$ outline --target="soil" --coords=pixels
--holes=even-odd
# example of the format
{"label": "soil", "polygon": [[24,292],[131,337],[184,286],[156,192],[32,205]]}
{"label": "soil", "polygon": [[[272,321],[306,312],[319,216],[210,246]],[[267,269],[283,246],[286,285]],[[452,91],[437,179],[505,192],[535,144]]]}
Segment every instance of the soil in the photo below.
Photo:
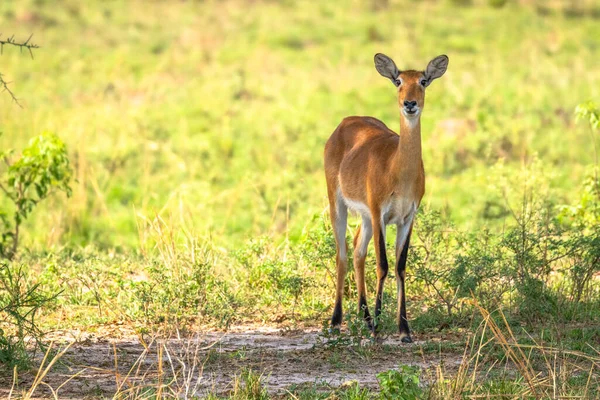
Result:
{"label": "soil", "polygon": [[[446,369],[456,369],[462,360],[462,352],[440,352],[431,344],[442,340],[435,337],[419,338],[410,344],[401,343],[398,336],[388,336],[378,344],[366,340],[360,347],[343,344],[332,345],[317,329],[290,330],[272,327],[240,326],[224,332],[213,331],[198,333],[186,338],[152,339],[126,334],[116,339],[102,335],[75,331],[54,333],[54,340],[70,346],[36,388],[31,398],[55,398],[65,399],[111,397],[117,392],[142,393],[143,388],[163,386],[163,393],[182,397],[203,396],[209,393],[226,394],[234,389],[236,379],[245,368],[261,374],[262,382],[272,395],[284,395],[295,388],[314,387],[320,390],[331,390],[357,380],[362,387],[377,388],[376,374],[397,367],[401,364],[421,367],[425,382],[441,362]],[[13,376],[0,377],[0,398],[17,397],[32,387],[37,371],[18,375],[17,383],[13,385]],[[36,360],[40,364],[44,355],[37,355]]]}

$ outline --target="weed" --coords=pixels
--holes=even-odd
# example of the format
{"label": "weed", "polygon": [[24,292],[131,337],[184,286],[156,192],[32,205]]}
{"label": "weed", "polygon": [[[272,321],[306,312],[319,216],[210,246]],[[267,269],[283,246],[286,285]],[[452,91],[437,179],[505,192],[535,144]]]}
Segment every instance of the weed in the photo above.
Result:
{"label": "weed", "polygon": [[240,374],[236,376],[233,382],[233,388],[230,397],[233,400],[267,400],[269,396],[263,384],[263,376],[250,369],[243,369]]}
{"label": "weed", "polygon": [[420,381],[419,378],[420,372],[418,368],[405,365],[401,365],[398,370],[394,369],[377,374],[377,378],[381,389],[381,397],[385,399],[399,399],[414,400],[421,399],[423,395],[423,390],[419,385]]}
{"label": "weed", "polygon": [[57,294],[52,294],[40,283],[26,273],[22,265],[5,261],[0,261],[0,314],[3,318],[0,327],[0,364],[10,371],[14,368],[21,370],[27,370],[31,365],[31,361],[35,354],[31,354],[31,344],[34,350],[45,348],[42,341],[43,333],[38,324],[37,319],[38,312],[41,308],[46,307],[56,299]]}

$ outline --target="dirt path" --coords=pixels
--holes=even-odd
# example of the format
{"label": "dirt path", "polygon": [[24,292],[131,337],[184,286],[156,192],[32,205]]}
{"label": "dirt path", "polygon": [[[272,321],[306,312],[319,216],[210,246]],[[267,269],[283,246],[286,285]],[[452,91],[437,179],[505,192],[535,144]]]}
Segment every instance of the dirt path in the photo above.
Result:
{"label": "dirt path", "polygon": [[[38,387],[33,395],[39,398],[49,398],[57,389],[59,398],[86,398],[111,397],[117,392],[140,392],[143,388],[162,386],[164,391],[182,396],[204,395],[210,392],[224,394],[232,389],[235,377],[245,368],[261,374],[270,393],[283,394],[297,386],[316,386],[325,390],[355,380],[365,387],[377,387],[376,374],[405,364],[418,366],[425,370],[431,370],[443,360],[446,367],[458,366],[462,354],[431,351],[431,338],[416,341],[409,345],[401,344],[398,337],[390,336],[381,344],[367,344],[359,348],[347,346],[331,346],[317,329],[290,331],[267,327],[238,327],[226,332],[206,332],[190,338],[148,340],[147,344],[135,336],[115,340],[81,336],[71,346],[58,363],[44,379],[45,384]],[[35,378],[34,374],[21,375],[12,395],[28,390]],[[9,397],[12,376],[0,379],[0,398]],[[68,340],[68,335],[62,335],[63,340]]]}

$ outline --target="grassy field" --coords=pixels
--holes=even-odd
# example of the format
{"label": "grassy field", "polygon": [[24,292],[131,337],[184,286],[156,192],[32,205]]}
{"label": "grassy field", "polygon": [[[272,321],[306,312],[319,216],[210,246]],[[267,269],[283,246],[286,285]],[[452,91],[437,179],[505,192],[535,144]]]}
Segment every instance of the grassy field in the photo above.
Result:
{"label": "grassy field", "polygon": [[[0,359],[5,367],[0,383],[8,391],[18,370],[19,384],[12,395],[27,397],[49,340],[74,343],[47,378],[55,388],[86,363],[69,360],[93,339],[115,344],[115,350],[132,340],[137,346],[130,355],[153,354],[153,365],[170,350],[180,355],[169,360],[173,375],[157,367],[147,380],[135,379],[136,390],[122,391],[116,365],[106,384],[72,389],[69,396],[159,398],[175,394],[175,366],[186,363],[193,337],[203,343],[191,363],[223,376],[197,393],[238,398],[370,398],[400,394],[434,398],[503,395],[507,398],[572,396],[599,397],[600,351],[600,194],[596,175],[598,134],[585,117],[576,122],[575,109],[581,103],[600,100],[600,6],[594,1],[373,0],[369,1],[209,1],[97,2],[26,0],[0,3],[0,40],[12,36],[23,41],[33,34],[34,58],[7,44],[0,58],[0,72],[24,107],[17,106],[6,92],[0,95],[0,150],[15,149],[14,161],[32,138],[50,131],[65,143],[73,171],[72,195],[57,194],[40,203],[22,225],[19,251],[12,261],[2,261],[0,296]],[[400,68],[423,69],[435,55],[449,55],[449,71],[429,88],[421,127],[427,186],[408,264],[408,311],[417,345],[374,344],[355,314],[356,290],[351,272],[348,278],[345,327],[339,336],[315,332],[331,315],[335,283],[335,247],[329,222],[322,156],[324,143],[345,115],[371,115],[397,130],[399,119],[394,87],[375,71],[372,56],[379,51],[392,56]],[[320,356],[336,375],[329,386],[314,384],[314,376],[278,385],[277,363],[289,356],[317,371]],[[316,345],[291,356],[282,347],[266,353],[251,339],[268,327]],[[250,342],[212,353],[206,330],[247,332]],[[395,295],[391,283],[386,289],[384,332],[394,344]],[[361,367],[358,359],[375,368],[349,385],[343,381]],[[368,290],[374,293],[375,267],[372,249],[367,264]],[[375,373],[395,370],[399,364],[413,365],[399,374],[377,379]],[[11,213],[14,207],[6,196],[0,196],[1,212]],[[108,370],[112,361],[99,359],[97,367]],[[137,361],[123,357],[125,371]],[[34,396],[52,397],[39,386]],[[358,219],[350,220],[350,235],[358,225]],[[410,383],[415,376],[421,383],[416,390]],[[183,343],[160,342],[175,337]]]}

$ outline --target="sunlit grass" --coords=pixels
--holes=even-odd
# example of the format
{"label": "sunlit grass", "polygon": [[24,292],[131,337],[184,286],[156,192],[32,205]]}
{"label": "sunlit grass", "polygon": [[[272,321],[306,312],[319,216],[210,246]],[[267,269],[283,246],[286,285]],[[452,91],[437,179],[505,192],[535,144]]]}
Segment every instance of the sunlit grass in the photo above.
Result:
{"label": "sunlit grass", "polygon": [[[486,201],[490,196],[488,173],[499,157],[516,168],[537,154],[555,175],[552,182],[563,198],[570,198],[591,159],[588,134],[574,124],[572,113],[577,103],[598,96],[600,73],[596,60],[599,30],[594,18],[568,18],[558,12],[540,17],[532,7],[509,4],[500,9],[485,6],[458,8],[447,2],[392,2],[386,10],[374,11],[369,3],[319,4],[310,2],[254,3],[155,3],[143,6],[145,13],[136,12],[141,3],[98,3],[92,6],[66,0],[57,6],[36,2],[3,3],[0,10],[3,32],[25,37],[32,33],[40,47],[33,60],[7,48],[2,58],[2,70],[26,108],[18,110],[5,95],[0,98],[4,146],[18,146],[43,130],[52,130],[66,141],[77,166],[78,184],[72,201],[61,199],[46,206],[29,230],[31,245],[68,243],[130,248],[136,246],[135,209],[146,213],[185,210],[189,224],[226,248],[242,243],[247,235],[271,231],[296,237],[304,226],[304,220],[326,205],[321,159],[323,143],[345,115],[374,115],[396,130],[398,121],[393,88],[373,70],[372,55],[379,50],[393,55],[401,68],[423,68],[428,60],[441,52],[450,55],[449,74],[429,89],[423,122],[427,192],[424,203],[445,209],[457,223],[474,226],[484,223],[482,216]],[[54,225],[52,236],[42,226]]]}
{"label": "sunlit grass", "polygon": [[[0,57],[0,71],[24,107],[18,108],[6,94],[0,94],[0,146],[21,150],[30,138],[48,130],[55,133],[67,144],[75,178],[72,198],[55,197],[39,207],[25,225],[18,261],[26,281],[60,295],[40,313],[39,320],[44,329],[82,328],[123,322],[140,335],[206,326],[227,329],[233,322],[277,323],[291,328],[328,320],[334,285],[333,241],[328,220],[322,158],[324,144],[343,116],[372,115],[396,130],[399,124],[394,88],[373,68],[373,54],[381,51],[393,57],[400,68],[423,68],[434,55],[447,54],[450,59],[448,73],[429,88],[422,124],[427,189],[422,208],[436,211],[458,231],[475,235],[487,228],[498,239],[515,223],[510,210],[520,208],[526,189],[555,206],[575,202],[595,160],[593,141],[597,139],[584,123],[575,123],[574,110],[579,103],[600,97],[600,20],[594,3],[511,1],[498,9],[486,1],[437,0],[416,0],[315,2],[309,1],[95,2],[26,0],[0,3],[0,34],[35,41],[34,59],[8,46]],[[561,302],[560,317],[579,322],[584,326],[547,333],[554,321],[546,320],[538,344],[525,340],[544,362],[556,353],[547,349],[559,343],[571,350],[590,354],[590,343],[598,339],[585,324],[597,322],[598,286],[590,284],[581,303],[569,300],[568,265],[556,264],[547,285]],[[455,321],[434,309],[439,303],[434,290],[415,280],[415,265],[409,265],[409,313],[417,334],[446,332],[447,327],[463,336],[472,327],[471,308],[463,308]],[[495,374],[477,393],[528,395],[533,384],[550,391],[552,370],[543,364],[545,376],[529,376],[529,382]],[[395,301],[391,283],[386,290],[385,319],[393,327]],[[587,395],[590,384],[582,371],[568,377]],[[368,255],[367,286],[372,294],[375,278],[374,255]],[[355,286],[349,283],[344,310],[354,311]],[[501,300],[516,315],[513,286]],[[156,396],[156,381],[134,393]],[[454,390],[440,374],[436,391]],[[260,375],[249,374],[260,393]],[[501,350],[521,349],[514,341]],[[350,235],[356,229],[357,220],[350,221]]]}

